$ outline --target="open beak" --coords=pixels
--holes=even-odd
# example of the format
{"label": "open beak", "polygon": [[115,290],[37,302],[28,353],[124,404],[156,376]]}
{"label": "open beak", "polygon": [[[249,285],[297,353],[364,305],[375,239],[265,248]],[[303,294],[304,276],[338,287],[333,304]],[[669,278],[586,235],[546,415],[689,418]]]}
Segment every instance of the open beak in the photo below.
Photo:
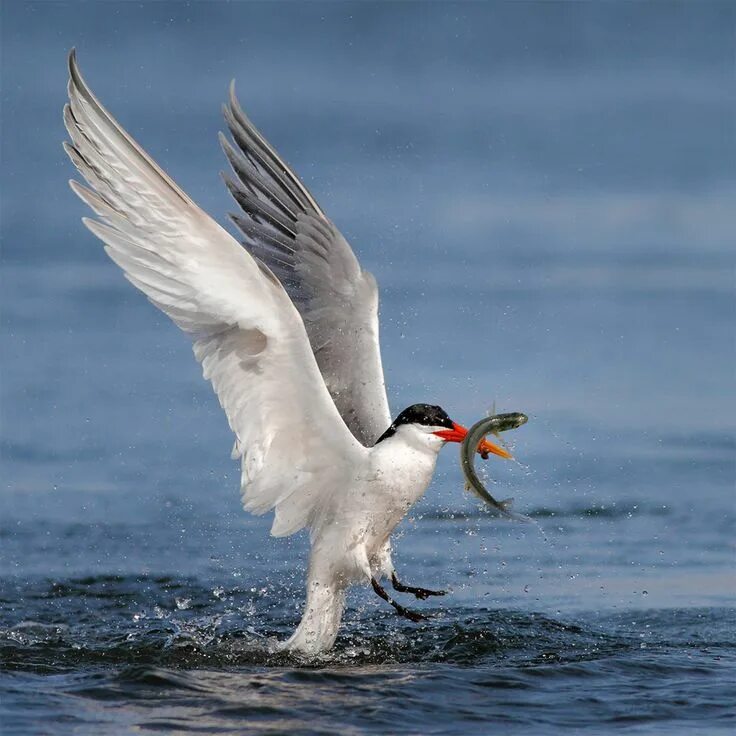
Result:
{"label": "open beak", "polygon": [[[462,442],[466,436],[468,431],[465,427],[453,422],[453,428],[434,432],[434,434],[449,442]],[[484,457],[491,453],[506,459],[512,459],[513,456],[507,451],[501,447],[494,444],[483,438],[476,451]]]}

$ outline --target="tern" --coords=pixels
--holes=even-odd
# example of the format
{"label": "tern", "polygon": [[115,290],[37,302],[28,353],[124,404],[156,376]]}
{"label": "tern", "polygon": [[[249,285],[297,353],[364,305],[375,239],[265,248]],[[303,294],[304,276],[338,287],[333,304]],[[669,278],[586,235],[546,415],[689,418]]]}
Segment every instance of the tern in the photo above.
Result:
{"label": "tern", "polygon": [[[220,141],[236,178],[224,178],[241,211],[231,217],[244,239],[239,242],[194,203],[111,116],[84,82],[73,49],[69,56],[68,104],[64,106],[64,122],[72,142],[63,146],[88,186],[70,180],[71,188],[97,216],[83,220],[127,278],[192,339],[194,353],[216,393],[235,438],[232,457],[241,461],[241,490],[244,509],[259,515],[274,510],[271,534],[280,538],[308,528],[311,544],[303,616],[294,633],[280,647],[312,656],[333,647],[344,609],[346,588],[355,583],[368,584],[400,614],[416,622],[426,617],[395,602],[380,583],[386,577],[396,590],[424,599],[444,592],[401,584],[391,558],[390,534],[430,484],[440,449],[448,442],[461,442],[468,432],[437,405],[414,404],[391,419],[384,381],[379,343],[378,292],[375,278],[360,265],[352,249],[303,184],[241,110],[232,83],[224,115],[233,142],[220,133]],[[483,439],[477,451],[510,457],[505,450]]]}

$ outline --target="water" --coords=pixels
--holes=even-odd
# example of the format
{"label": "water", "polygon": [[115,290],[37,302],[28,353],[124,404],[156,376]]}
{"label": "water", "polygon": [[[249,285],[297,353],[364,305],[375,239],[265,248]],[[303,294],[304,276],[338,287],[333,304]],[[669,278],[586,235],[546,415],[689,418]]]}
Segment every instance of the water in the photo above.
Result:
{"label": "water", "polygon": [[[732,4],[598,4],[374,5],[27,3],[2,6],[2,482],[0,496],[0,730],[3,734],[206,733],[548,733],[559,728],[590,733],[731,733],[736,698],[733,269],[735,169],[733,47],[736,10]],[[182,336],[123,280],[79,222],[83,209],[65,185],[72,172],[61,151],[66,51],[74,44],[87,79],[109,107],[197,201],[222,222],[232,207],[217,177],[219,106],[234,75],[245,107],[304,178],[381,284],[383,355],[394,413],[417,400],[439,403],[457,420],[470,424],[490,407],[529,414],[529,424],[510,435],[520,464],[489,461],[493,496],[509,497],[542,528],[492,518],[463,491],[455,447],[443,451],[435,482],[396,535],[394,557],[405,582],[450,590],[445,598],[404,603],[433,616],[420,626],[398,618],[368,590],[355,589],[335,651],[311,663],[268,653],[271,639],[286,637],[300,618],[306,540],[268,538],[269,519],[246,516],[240,509],[227,425]]]}

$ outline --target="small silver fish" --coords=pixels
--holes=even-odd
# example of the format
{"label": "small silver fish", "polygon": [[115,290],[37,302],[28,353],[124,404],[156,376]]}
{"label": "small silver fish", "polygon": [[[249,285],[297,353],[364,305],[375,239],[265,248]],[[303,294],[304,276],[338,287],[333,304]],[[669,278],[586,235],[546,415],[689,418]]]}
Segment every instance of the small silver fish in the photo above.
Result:
{"label": "small silver fish", "polygon": [[[466,481],[466,489],[471,490],[480,498],[501,514],[510,518],[522,521],[532,521],[529,517],[511,510],[513,498],[497,501],[486,489],[475,472],[474,463],[475,456],[481,442],[488,433],[498,435],[500,432],[518,428],[528,421],[528,417],[522,413],[515,412],[511,413],[495,414],[476,423],[469,429],[465,438],[461,444],[460,451],[461,465]],[[480,453],[486,458],[487,454]]]}

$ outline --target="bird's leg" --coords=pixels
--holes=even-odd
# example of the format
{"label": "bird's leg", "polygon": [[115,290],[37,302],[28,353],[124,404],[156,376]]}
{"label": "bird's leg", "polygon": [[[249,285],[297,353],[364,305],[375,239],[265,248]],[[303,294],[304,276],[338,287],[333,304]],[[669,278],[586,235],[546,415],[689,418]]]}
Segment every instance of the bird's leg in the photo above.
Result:
{"label": "bird's leg", "polygon": [[374,590],[381,598],[391,604],[399,614],[414,622],[418,622],[423,620],[427,620],[428,617],[408,609],[402,606],[393,600],[375,578],[371,576],[371,583]]}
{"label": "bird's leg", "polygon": [[416,588],[412,585],[405,585],[399,581],[395,572],[391,572],[391,583],[394,587],[394,590],[398,590],[401,593],[412,593],[421,600],[425,600],[432,595],[447,595],[447,590],[430,590],[427,588]]}

